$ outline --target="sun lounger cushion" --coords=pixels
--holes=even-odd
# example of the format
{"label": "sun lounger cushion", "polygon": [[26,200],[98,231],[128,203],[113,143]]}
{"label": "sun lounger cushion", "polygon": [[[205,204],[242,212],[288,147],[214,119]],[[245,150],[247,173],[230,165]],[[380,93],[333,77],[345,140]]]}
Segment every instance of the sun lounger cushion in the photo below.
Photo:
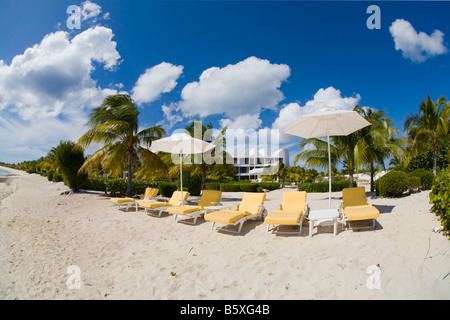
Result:
{"label": "sun lounger cushion", "polygon": [[137,199],[131,198],[125,197],[127,198],[112,198],[109,200],[115,203],[120,203],[133,202]]}
{"label": "sun lounger cushion", "polygon": [[347,216],[347,220],[352,221],[363,220],[374,219],[378,217],[379,217],[379,211],[374,206],[370,205],[362,205],[358,206],[347,206],[347,207],[343,209]]}
{"label": "sun lounger cushion", "polygon": [[203,207],[192,205],[184,205],[182,206],[175,206],[167,209],[167,212],[174,214],[181,215],[185,215],[189,213],[203,210]]}
{"label": "sun lounger cushion", "polygon": [[280,224],[285,225],[294,224],[298,224],[303,213],[303,212],[296,211],[280,210],[274,210],[266,217],[264,222],[267,224],[271,224],[276,225]]}
{"label": "sun lounger cushion", "polygon": [[228,224],[233,223],[238,220],[250,214],[251,213],[245,214],[245,212],[240,212],[232,210],[221,210],[219,211],[211,212],[206,215],[205,216],[205,220],[207,220],[220,223]]}
{"label": "sun lounger cushion", "polygon": [[247,213],[253,214],[259,212],[260,208],[258,205],[263,205],[266,195],[265,193],[255,193],[245,192],[242,199],[237,211],[241,212],[242,213],[246,213],[247,216],[249,214]]}
{"label": "sun lounger cushion", "polygon": [[367,203],[365,193],[365,188],[363,187],[355,187],[353,188],[345,188],[342,190],[343,198],[343,208],[345,208],[348,206],[360,206],[367,205]]}
{"label": "sun lounger cushion", "polygon": [[151,199],[157,196],[158,190],[157,188],[146,188],[143,199]]}
{"label": "sun lounger cushion", "polygon": [[305,210],[305,206],[307,194],[304,190],[299,192],[284,192],[283,195],[281,207],[281,210],[292,211],[297,211],[298,213],[299,208],[303,213]]}
{"label": "sun lounger cushion", "polygon": [[[181,195],[181,191],[175,191],[172,195],[168,202],[141,202],[140,201],[139,206],[146,208],[155,208],[167,206],[177,206],[181,205],[181,201],[180,199]],[[187,199],[189,195],[189,192],[185,191],[183,191],[183,200]]]}
{"label": "sun lounger cushion", "polygon": [[203,190],[201,199],[198,203],[198,206],[204,208],[202,207],[211,206],[215,206],[220,200],[222,195],[222,191],[212,190]]}

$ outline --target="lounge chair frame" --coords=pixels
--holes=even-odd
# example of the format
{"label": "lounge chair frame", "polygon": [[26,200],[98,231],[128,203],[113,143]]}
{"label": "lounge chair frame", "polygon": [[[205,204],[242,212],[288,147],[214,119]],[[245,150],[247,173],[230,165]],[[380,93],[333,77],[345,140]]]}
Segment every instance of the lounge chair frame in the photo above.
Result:
{"label": "lounge chair frame", "polygon": [[[375,229],[376,223],[376,218],[363,220],[348,220],[348,218],[343,208],[343,201],[341,201],[338,211],[340,212],[340,221],[339,221],[342,225],[342,230],[358,230],[371,229]],[[371,226],[369,226],[353,228],[348,227],[351,221],[369,221],[367,220],[372,220],[373,222]]]}
{"label": "lounge chair frame", "polygon": [[[213,211],[213,210],[202,209],[200,210],[194,211],[183,215],[171,213],[169,211],[169,214],[173,214],[175,222],[187,224],[191,225],[195,225],[198,218],[203,216],[207,213]],[[210,202],[218,206],[222,206],[223,205],[219,202]],[[178,220],[179,217],[187,217],[184,219]],[[187,221],[188,220],[194,218],[193,222]]]}
{"label": "lounge chair frame", "polygon": [[[301,235],[302,231],[302,225],[304,220],[307,219],[309,212],[309,206],[306,202],[305,205],[305,211],[301,216],[299,223],[295,224],[268,224],[267,227],[267,232],[269,232],[273,234],[284,234]],[[299,227],[299,231],[277,231],[277,229],[281,226],[296,226],[298,225]],[[272,229],[269,227],[272,226]],[[280,207],[281,209],[281,204]]]}
{"label": "lounge chair frame", "polygon": [[[249,219],[254,219],[260,217],[258,218],[264,219],[263,214],[264,216],[265,209],[264,205],[254,205],[258,207],[259,207],[259,211],[253,214],[245,216],[235,221],[236,222],[229,223],[213,222],[211,228],[211,230],[222,231],[231,233],[240,234],[244,223],[246,221]],[[231,225],[234,226],[239,225],[239,226],[237,231],[224,228],[224,226],[229,226]],[[215,227],[216,223],[223,225],[222,227]]]}

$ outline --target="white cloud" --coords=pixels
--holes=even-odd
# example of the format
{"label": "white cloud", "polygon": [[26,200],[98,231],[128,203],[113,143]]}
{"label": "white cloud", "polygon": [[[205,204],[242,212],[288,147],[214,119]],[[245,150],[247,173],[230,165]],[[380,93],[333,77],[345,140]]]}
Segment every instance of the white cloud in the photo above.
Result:
{"label": "white cloud", "polygon": [[[340,90],[336,89],[333,87],[329,87],[325,89],[322,88],[317,91],[312,100],[307,101],[304,106],[301,106],[297,103],[291,103],[285,106],[280,110],[279,115],[272,124],[272,129],[279,129],[280,132],[286,128],[298,117],[303,115],[320,111],[321,109],[330,108],[338,110],[353,110],[355,106],[357,106],[362,97],[358,94],[353,97],[342,97]],[[289,143],[299,138],[294,136],[280,133],[280,143]]]}
{"label": "white cloud", "polygon": [[102,64],[105,70],[114,70],[120,62],[120,56],[116,49],[116,42],[112,41],[113,34],[110,29],[103,27],[96,27],[83,31],[70,40],[68,32],[60,31],[46,35],[41,42],[25,50],[25,52],[14,57],[9,65],[0,60],[0,118],[1,154],[17,154],[19,144],[21,151],[29,149],[22,160],[27,160],[44,155],[61,140],[71,139],[76,140],[83,132],[84,124],[87,120],[87,112],[93,107],[98,106],[106,95],[118,93],[116,89],[102,88],[98,86],[96,80],[91,78],[91,73],[94,69],[94,62]]}
{"label": "white cloud", "polygon": [[166,93],[172,91],[177,84],[177,80],[183,71],[183,66],[176,66],[170,63],[162,62],[162,63],[146,70],[143,74],[141,74],[134,87],[132,90],[132,97],[136,102],[137,104],[148,103],[155,101],[160,97],[162,93]]}
{"label": "white cloud", "polygon": [[282,64],[273,64],[266,60],[260,59],[256,57],[249,57],[241,62],[221,68],[213,67],[206,70],[202,73],[198,81],[187,84],[183,89],[181,95],[183,99],[179,102],[179,106],[184,115],[191,116],[197,115],[204,117],[214,114],[223,114],[232,120],[240,116],[249,115],[259,115],[262,109],[273,108],[284,99],[284,95],[279,89],[281,85],[290,75],[290,70],[289,66]]}
{"label": "white cloud", "polygon": [[262,122],[259,118],[259,114],[249,115],[251,114],[247,114],[239,116],[238,116],[233,119],[234,120],[228,119],[221,119],[219,122],[222,128],[226,127],[229,129],[241,129],[245,130],[252,129],[257,129],[261,126]]}
{"label": "white cloud", "polygon": [[96,82],[90,76],[94,68],[93,63],[95,61],[103,64],[105,69],[111,70],[118,65],[120,56],[116,49],[116,43],[112,40],[113,34],[111,30],[103,27],[96,27],[87,30],[75,36],[71,41],[68,37],[68,33],[60,31],[46,35],[41,42],[28,49],[22,54],[15,56],[9,66],[0,62],[0,110],[9,107],[9,110],[17,113],[25,120],[36,118],[55,117],[61,114],[71,114],[81,109],[98,104],[109,90],[97,87]]}
{"label": "white cloud", "polygon": [[183,122],[183,118],[180,114],[178,109],[177,111],[177,106],[172,103],[168,106],[164,105],[162,107],[163,114],[164,112],[165,119],[157,123],[157,125],[162,125],[168,127],[168,129],[170,129],[178,122]]}
{"label": "white cloud", "polygon": [[101,6],[98,5],[89,1],[86,1],[82,3],[81,11],[82,21],[93,19],[95,20],[97,17],[101,12]]}
{"label": "white cloud", "polygon": [[423,32],[417,33],[411,24],[411,23],[403,19],[396,19],[389,28],[389,29],[395,43],[395,49],[402,51],[402,56],[415,62],[422,62],[433,56],[446,53],[449,50],[444,46],[443,41],[444,34],[439,30],[435,30],[431,35],[431,36]]}
{"label": "white cloud", "polygon": [[85,124],[88,120],[86,115],[82,114],[75,114],[69,117],[52,118],[40,119],[36,121],[26,121],[11,115],[7,118],[4,115],[0,116],[0,150],[0,160],[10,163],[16,163],[27,160],[34,160],[46,155],[50,151],[51,147],[55,147],[62,140],[69,140],[76,141],[86,129]]}

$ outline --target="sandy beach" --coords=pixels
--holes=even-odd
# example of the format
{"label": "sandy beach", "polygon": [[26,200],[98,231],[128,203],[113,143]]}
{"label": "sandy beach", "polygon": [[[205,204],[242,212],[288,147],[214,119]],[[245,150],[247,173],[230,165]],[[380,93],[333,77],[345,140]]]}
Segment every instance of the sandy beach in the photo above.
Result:
{"label": "sandy beach", "polygon": [[[193,226],[174,222],[173,217],[163,213],[161,218],[149,217],[142,211],[121,211],[99,192],[85,192],[69,195],[60,194],[69,189],[61,183],[54,183],[39,175],[8,169],[16,174],[0,184],[0,299],[253,299],[450,299],[450,242],[442,234],[432,231],[441,224],[430,211],[428,191],[415,193],[398,199],[369,197],[369,202],[381,210],[375,230],[363,231],[339,230],[337,236],[333,235],[332,227],[315,227],[313,237],[308,237],[308,228],[305,223],[301,236],[285,236],[268,233],[265,225],[260,221],[245,222],[241,236],[212,231],[210,223],[200,219],[198,225]],[[283,192],[295,191],[292,187],[267,193],[265,207],[269,212],[279,206]],[[307,201],[312,209],[327,208],[329,194],[308,194]],[[239,202],[243,193],[223,193],[222,202]],[[80,288],[70,286],[74,270],[79,270]],[[332,193],[332,206],[337,208],[341,200],[341,192]],[[380,282],[373,282],[374,276],[379,276]],[[193,202],[200,197],[189,197]]]}

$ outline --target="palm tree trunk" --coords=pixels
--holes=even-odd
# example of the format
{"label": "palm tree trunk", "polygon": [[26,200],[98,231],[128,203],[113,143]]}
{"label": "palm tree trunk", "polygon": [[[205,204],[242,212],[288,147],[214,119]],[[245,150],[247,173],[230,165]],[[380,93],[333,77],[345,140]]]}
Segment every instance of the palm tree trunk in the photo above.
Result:
{"label": "palm tree trunk", "polygon": [[435,145],[433,148],[433,172],[436,177],[437,174],[437,148]]}
{"label": "palm tree trunk", "polygon": [[374,192],[374,164],[372,161],[370,164],[370,191],[373,192]]}
{"label": "palm tree trunk", "polygon": [[133,176],[132,169],[132,153],[130,152],[128,152],[128,182],[126,195],[127,197],[131,197],[132,195],[132,180]]}

